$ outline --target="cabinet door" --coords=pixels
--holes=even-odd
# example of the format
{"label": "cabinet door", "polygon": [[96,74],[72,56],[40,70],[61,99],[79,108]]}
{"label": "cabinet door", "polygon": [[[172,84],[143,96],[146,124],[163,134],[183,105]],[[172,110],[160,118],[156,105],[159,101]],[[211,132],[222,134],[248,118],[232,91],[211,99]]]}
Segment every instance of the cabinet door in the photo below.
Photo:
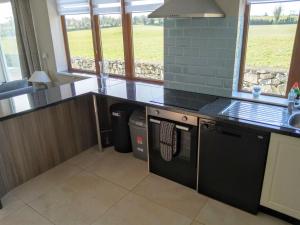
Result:
{"label": "cabinet door", "polygon": [[300,219],[300,138],[290,137],[276,134],[272,134],[270,144],[265,175],[261,200],[261,205],[262,205],[295,218]]}

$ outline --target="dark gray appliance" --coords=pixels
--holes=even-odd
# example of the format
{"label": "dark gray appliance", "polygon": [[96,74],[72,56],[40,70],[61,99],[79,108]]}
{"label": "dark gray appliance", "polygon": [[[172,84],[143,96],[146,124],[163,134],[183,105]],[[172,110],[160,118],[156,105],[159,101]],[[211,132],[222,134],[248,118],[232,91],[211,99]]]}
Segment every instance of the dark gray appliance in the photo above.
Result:
{"label": "dark gray appliance", "polygon": [[198,192],[229,204],[254,214],[258,212],[266,161],[269,142],[270,137],[270,133],[254,129],[230,125],[222,122],[218,122],[200,119],[200,140],[199,165]]}
{"label": "dark gray appliance", "polygon": [[[154,108],[147,108],[148,120],[148,129],[149,151],[149,168],[151,172],[179,183],[192,188],[196,190],[197,176],[197,171],[198,131],[198,118],[195,116],[188,115],[184,113],[173,112]],[[177,140],[178,144],[178,153],[169,163],[162,158],[160,151],[160,125],[161,121],[166,121],[176,123],[176,127],[178,136]]]}

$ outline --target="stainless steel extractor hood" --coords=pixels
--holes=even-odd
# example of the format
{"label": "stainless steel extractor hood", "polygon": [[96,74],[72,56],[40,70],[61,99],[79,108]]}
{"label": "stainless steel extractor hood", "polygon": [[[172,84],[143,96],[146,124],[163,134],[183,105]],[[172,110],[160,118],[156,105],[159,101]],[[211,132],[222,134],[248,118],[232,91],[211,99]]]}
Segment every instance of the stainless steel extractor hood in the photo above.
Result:
{"label": "stainless steel extractor hood", "polygon": [[184,18],[193,17],[225,17],[225,15],[223,11],[219,6],[214,0],[166,0],[164,4],[153,12],[147,17],[152,18],[159,18],[180,17]]}

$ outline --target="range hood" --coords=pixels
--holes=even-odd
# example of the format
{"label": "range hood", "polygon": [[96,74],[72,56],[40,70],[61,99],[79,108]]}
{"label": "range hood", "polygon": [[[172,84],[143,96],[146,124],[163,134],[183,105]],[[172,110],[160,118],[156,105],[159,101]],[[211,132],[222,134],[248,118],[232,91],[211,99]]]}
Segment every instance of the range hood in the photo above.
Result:
{"label": "range hood", "polygon": [[219,6],[214,0],[166,0],[164,4],[153,12],[147,17],[152,18],[171,18],[173,17],[177,18],[183,17],[181,18],[198,17],[225,17],[225,15],[223,11]]}

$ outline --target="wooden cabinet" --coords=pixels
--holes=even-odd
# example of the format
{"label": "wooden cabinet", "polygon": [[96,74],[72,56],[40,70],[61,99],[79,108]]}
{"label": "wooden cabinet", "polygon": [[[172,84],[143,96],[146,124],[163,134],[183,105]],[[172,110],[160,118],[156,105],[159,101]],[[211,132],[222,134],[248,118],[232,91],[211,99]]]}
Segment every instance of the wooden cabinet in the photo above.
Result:
{"label": "wooden cabinet", "polygon": [[275,134],[272,134],[270,144],[265,175],[261,200],[261,205],[298,219],[300,219],[300,138],[296,138],[292,137]]}
{"label": "wooden cabinet", "polygon": [[0,198],[7,192],[17,186],[38,175],[89,148],[97,144],[97,139],[95,121],[93,107],[92,96],[83,96],[74,99],[42,109],[0,122]]}

